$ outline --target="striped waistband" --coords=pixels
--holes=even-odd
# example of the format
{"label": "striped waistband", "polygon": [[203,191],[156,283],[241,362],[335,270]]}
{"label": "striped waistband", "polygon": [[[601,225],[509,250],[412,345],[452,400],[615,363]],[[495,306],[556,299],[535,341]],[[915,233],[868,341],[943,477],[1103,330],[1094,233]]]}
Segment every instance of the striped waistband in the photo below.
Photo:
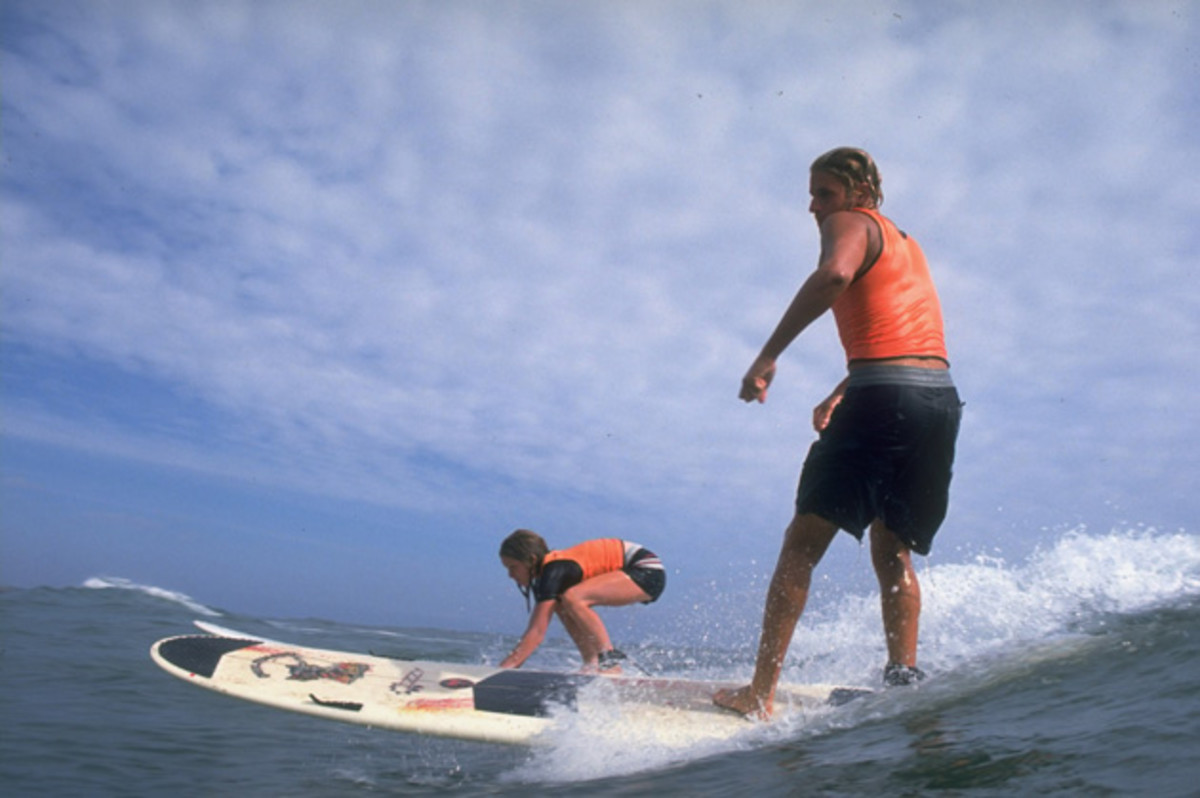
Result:
{"label": "striped waistband", "polygon": [[854,369],[849,372],[847,388],[880,385],[906,385],[920,387],[949,388],[955,387],[949,369],[927,369],[910,366],[886,365],[866,365]]}

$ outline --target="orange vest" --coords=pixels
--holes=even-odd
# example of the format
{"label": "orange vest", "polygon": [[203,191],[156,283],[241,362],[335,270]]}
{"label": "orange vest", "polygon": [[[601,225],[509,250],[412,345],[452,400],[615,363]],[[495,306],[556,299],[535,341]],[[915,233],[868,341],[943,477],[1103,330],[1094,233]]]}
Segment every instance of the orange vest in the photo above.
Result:
{"label": "orange vest", "polygon": [[882,247],[878,258],[865,273],[861,273],[834,303],[832,307],[839,333],[848,361],[867,360],[912,356],[936,357],[948,362],[939,300],[923,253],[916,241],[900,230],[886,217],[872,209],[854,208],[876,220],[882,233]]}
{"label": "orange vest", "polygon": [[583,571],[583,581],[601,574],[620,570],[624,567],[625,545],[622,539],[608,538],[588,541],[564,550],[548,552],[543,559],[543,565],[556,560],[569,560],[577,562]]}

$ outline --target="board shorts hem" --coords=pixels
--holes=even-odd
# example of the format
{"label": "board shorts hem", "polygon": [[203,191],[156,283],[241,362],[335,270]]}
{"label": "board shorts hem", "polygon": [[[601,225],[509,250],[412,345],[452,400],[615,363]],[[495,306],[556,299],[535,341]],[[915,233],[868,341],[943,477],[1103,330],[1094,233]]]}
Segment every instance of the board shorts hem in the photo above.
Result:
{"label": "board shorts hem", "polygon": [[929,554],[934,537],[945,518],[962,405],[955,387],[892,383],[849,386],[826,429],[808,451],[797,490],[796,512],[819,516],[861,540],[866,529],[878,519],[909,548],[921,555]]}

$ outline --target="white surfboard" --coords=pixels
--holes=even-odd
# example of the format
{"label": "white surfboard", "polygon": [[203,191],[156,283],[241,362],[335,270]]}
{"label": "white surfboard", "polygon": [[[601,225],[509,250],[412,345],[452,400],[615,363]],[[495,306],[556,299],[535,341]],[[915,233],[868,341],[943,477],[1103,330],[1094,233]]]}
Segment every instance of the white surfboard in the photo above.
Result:
{"label": "white surfboard", "polygon": [[[657,737],[686,744],[699,740],[727,738],[749,727],[746,720],[711,704],[714,692],[729,685],[717,682],[501,669],[491,666],[418,661],[296,646],[204,623],[210,634],[173,637],[158,641],[151,648],[152,659],[166,671],[190,683],[248,701],[335,720],[405,732],[505,744],[535,744],[567,713],[598,714],[611,723],[615,709],[620,719],[636,725],[653,724]],[[839,704],[871,691],[827,685],[784,685],[777,692],[777,705],[789,713]]]}

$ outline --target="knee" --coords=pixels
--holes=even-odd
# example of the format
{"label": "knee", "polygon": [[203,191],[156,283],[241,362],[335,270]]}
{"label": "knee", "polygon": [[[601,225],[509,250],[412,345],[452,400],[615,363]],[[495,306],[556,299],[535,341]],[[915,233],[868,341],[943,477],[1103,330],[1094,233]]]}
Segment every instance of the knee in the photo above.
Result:
{"label": "knee", "polygon": [[903,570],[908,567],[910,560],[908,547],[889,529],[877,523],[870,528],[870,547],[873,563],[878,573],[886,569]]}
{"label": "knee", "polygon": [[574,615],[581,609],[587,606],[586,602],[583,600],[581,592],[575,588],[571,588],[560,595],[557,605],[557,610],[559,614]]}
{"label": "knee", "polygon": [[909,560],[898,552],[881,552],[875,551],[872,558],[875,572],[880,581],[888,580],[899,581],[905,577],[909,571]]}
{"label": "knee", "polygon": [[920,597],[920,587],[914,570],[906,559],[897,558],[887,567],[880,567],[877,563],[876,574],[881,592],[881,597],[885,600],[892,598],[909,598]]}

